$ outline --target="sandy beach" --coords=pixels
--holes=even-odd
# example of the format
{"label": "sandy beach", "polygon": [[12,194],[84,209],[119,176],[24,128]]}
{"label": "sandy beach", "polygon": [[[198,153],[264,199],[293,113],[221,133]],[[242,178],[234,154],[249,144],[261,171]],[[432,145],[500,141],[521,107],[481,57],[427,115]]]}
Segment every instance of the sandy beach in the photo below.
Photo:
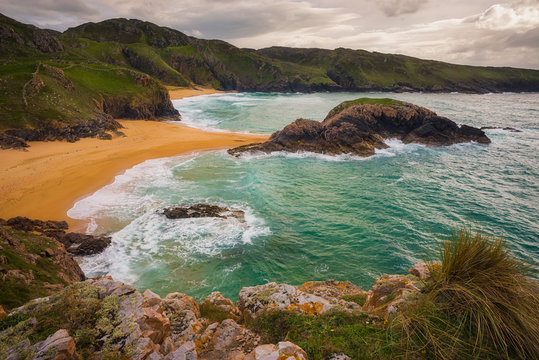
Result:
{"label": "sandy beach", "polygon": [[217,89],[199,87],[195,88],[188,88],[168,87],[169,93],[171,100],[175,100],[188,97],[213,94],[218,93],[224,93],[224,91],[216,90]]}
{"label": "sandy beach", "polygon": [[[76,201],[92,193],[113,181],[115,176],[132,167],[146,160],[199,151],[232,147],[266,140],[263,136],[210,132],[162,122],[135,120],[119,120],[124,127],[125,137],[117,137],[110,140],[103,140],[88,138],[72,143],[62,141],[50,142],[31,142],[27,152],[16,150],[1,150],[0,155],[0,219],[21,216],[44,220],[66,220],[70,226],[71,231],[84,231],[84,224],[68,217],[66,213]],[[189,88],[182,94],[193,94]],[[175,93],[176,98],[181,93]]]}

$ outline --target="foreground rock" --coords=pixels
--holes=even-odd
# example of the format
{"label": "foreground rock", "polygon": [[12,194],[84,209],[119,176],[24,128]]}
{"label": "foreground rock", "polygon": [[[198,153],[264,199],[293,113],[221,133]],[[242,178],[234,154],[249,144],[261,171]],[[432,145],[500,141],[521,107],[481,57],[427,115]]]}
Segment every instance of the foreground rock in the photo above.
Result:
{"label": "foreground rock", "polygon": [[70,232],[66,233],[69,225],[64,221],[48,221],[34,220],[23,217],[15,217],[3,222],[5,225],[17,230],[37,232],[54,239],[62,243],[70,254],[77,256],[84,256],[96,254],[102,252],[106,247],[110,245],[111,238],[107,236],[96,236]]}
{"label": "foreground rock", "polygon": [[255,319],[265,313],[275,311],[290,311],[310,315],[318,315],[328,313],[332,311],[361,311],[361,306],[354,302],[346,300],[346,295],[357,295],[366,294],[366,292],[348,282],[342,282],[330,280],[325,282],[309,282],[304,284],[299,288],[291,285],[285,284],[270,283],[263,285],[242,288],[239,294],[238,306],[243,320],[248,321]]}
{"label": "foreground rock", "polygon": [[209,217],[223,218],[234,217],[243,220],[245,215],[244,211],[211,204],[195,204],[183,207],[176,207],[166,208],[163,210],[163,214],[170,219],[196,218]]}
{"label": "foreground rock", "polygon": [[361,156],[370,156],[375,154],[375,150],[388,148],[383,140],[393,138],[401,140],[405,143],[418,143],[430,146],[443,146],[472,141],[484,144],[489,144],[490,140],[481,129],[464,125],[459,127],[456,123],[425,108],[408,103],[390,99],[374,99],[363,98],[352,101],[343,102],[332,110],[322,122],[304,119],[298,119],[281,130],[272,134],[269,140],[263,143],[247,145],[231,149],[227,151],[234,156],[247,151],[258,151],[268,153],[276,151],[287,151],[291,152],[306,151],[332,155],[345,154],[351,154]]}

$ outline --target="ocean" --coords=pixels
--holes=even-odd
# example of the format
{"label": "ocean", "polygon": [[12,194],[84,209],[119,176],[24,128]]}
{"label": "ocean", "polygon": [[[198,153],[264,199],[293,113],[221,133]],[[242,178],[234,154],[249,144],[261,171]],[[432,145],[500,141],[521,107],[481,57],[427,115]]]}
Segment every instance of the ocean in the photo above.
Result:
{"label": "ocean", "polygon": [[[331,156],[310,153],[231,156],[224,151],[203,152],[146,161],[118,175],[113,183],[77,202],[67,214],[72,218],[89,220],[88,233],[111,233],[113,244],[101,254],[79,259],[82,268],[89,277],[109,274],[142,290],[149,289],[161,295],[176,291],[186,293],[199,299],[217,290],[235,301],[240,288],[274,281],[297,285],[310,280],[349,280],[367,290],[382,273],[404,273],[416,262],[436,257],[439,240],[457,226],[468,226],[505,238],[515,256],[539,262],[539,94],[465,94],[323,93],[309,94],[227,93],[174,100],[174,105],[182,115],[184,125],[216,131],[269,134],[298,118],[321,119],[340,102],[361,97],[389,97],[426,107],[461,124],[476,126],[512,127],[521,131],[485,130],[493,143],[486,145],[473,143],[434,148],[388,140],[390,148],[378,151],[375,156],[364,158],[345,155]],[[172,220],[159,213],[164,207],[201,203],[217,204],[245,211],[245,218],[207,218]]]}

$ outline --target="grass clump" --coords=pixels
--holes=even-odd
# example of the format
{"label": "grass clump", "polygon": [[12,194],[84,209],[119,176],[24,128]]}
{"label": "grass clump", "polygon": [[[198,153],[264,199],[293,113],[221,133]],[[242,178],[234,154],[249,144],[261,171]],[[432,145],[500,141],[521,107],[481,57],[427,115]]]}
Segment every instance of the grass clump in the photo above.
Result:
{"label": "grass clump", "polygon": [[219,322],[224,321],[222,320],[228,319],[239,320],[239,316],[232,313],[223,309],[218,306],[208,302],[203,302],[199,305],[201,316],[202,317],[210,320],[210,323]]}
{"label": "grass clump", "polygon": [[526,359],[539,358],[539,323],[538,319],[539,299],[539,287],[537,281],[531,278],[532,266],[512,256],[506,247],[502,237],[496,238],[484,234],[480,231],[473,233],[470,228],[461,228],[456,230],[441,244],[439,254],[440,264],[431,268],[432,277],[425,291],[414,306],[401,314],[394,323],[404,330],[408,350],[419,352],[431,358],[449,359],[458,358],[517,358]]}
{"label": "grass clump", "polygon": [[264,314],[250,322],[248,326],[259,333],[262,337],[264,342],[271,343],[276,343],[280,341],[290,341],[299,346],[307,353],[309,359],[325,359],[334,353],[344,353],[354,359],[394,359],[394,344],[383,324],[375,320],[366,314],[338,312],[316,316],[312,316],[284,311],[286,312],[272,312]]}

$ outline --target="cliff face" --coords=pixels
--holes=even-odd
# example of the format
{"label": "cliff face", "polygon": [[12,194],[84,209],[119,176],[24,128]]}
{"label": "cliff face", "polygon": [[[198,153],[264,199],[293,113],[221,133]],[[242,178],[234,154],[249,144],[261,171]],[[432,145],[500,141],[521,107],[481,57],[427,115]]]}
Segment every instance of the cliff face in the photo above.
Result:
{"label": "cliff face", "polygon": [[342,154],[351,154],[361,156],[370,156],[375,154],[375,149],[388,148],[383,139],[397,138],[406,143],[419,143],[431,146],[442,146],[465,142],[475,141],[479,143],[487,144],[491,142],[482,130],[465,125],[459,126],[451,120],[437,115],[428,109],[411,104],[390,99],[376,99],[362,98],[352,101],[345,102],[332,109],[323,122],[300,119],[286,126],[283,130],[273,133],[268,141],[258,144],[248,145],[228,150],[233,155],[248,151],[253,152],[259,151],[269,153],[275,151],[287,151],[291,152],[306,151],[333,155]]}

